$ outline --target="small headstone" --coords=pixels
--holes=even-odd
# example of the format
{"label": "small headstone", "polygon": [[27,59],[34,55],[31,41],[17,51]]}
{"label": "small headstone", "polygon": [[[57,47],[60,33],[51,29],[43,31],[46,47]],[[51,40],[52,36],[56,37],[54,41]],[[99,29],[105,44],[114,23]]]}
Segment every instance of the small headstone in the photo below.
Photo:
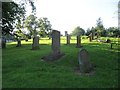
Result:
{"label": "small headstone", "polygon": [[93,66],[90,62],[89,60],[88,51],[86,49],[82,48],[81,48],[78,54],[78,58],[79,62],[80,73],[89,73],[93,71]]}
{"label": "small headstone", "polygon": [[69,35],[68,34],[67,30],[66,32],[65,30],[65,36]]}
{"label": "small headstone", "polygon": [[3,35],[2,40],[2,48],[6,48],[6,39]]}
{"label": "small headstone", "polygon": [[89,40],[91,43],[92,39],[92,32],[89,36]]}
{"label": "small headstone", "polygon": [[70,35],[67,35],[67,44],[70,44]]}
{"label": "small headstone", "polygon": [[92,31],[92,40],[94,40],[94,31]]}
{"label": "small headstone", "polygon": [[17,46],[15,47],[21,47],[21,40],[19,38],[17,41]]}
{"label": "small headstone", "polygon": [[77,43],[76,47],[79,48],[83,47],[81,45],[81,39],[80,35],[77,35]]}
{"label": "small headstone", "polygon": [[53,60],[51,61],[58,59],[64,55],[64,54],[60,52],[60,32],[56,30],[53,30],[52,33],[52,53],[47,56],[44,56],[42,59],[50,61]]}
{"label": "small headstone", "polygon": [[35,50],[39,49],[39,37],[37,36],[33,38],[32,50]]}
{"label": "small headstone", "polygon": [[108,39],[107,38],[106,43],[110,43],[111,41],[112,40]]}

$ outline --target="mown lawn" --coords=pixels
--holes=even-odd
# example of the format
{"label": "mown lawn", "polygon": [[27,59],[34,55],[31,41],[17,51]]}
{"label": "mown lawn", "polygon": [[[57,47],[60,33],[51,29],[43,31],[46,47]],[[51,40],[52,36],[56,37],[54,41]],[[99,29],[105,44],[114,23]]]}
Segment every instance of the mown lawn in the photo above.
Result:
{"label": "mown lawn", "polygon": [[2,68],[3,66],[2,73],[3,88],[114,88],[118,87],[118,71],[120,71],[120,67],[118,67],[118,53],[120,53],[119,49],[118,51],[118,46],[116,45],[113,46],[113,49],[110,49],[110,44],[93,41],[94,42],[89,42],[88,39],[82,39],[82,46],[88,50],[91,62],[96,65],[95,72],[96,73],[92,76],[83,76],[76,72],[75,69],[78,65],[78,59],[77,55],[78,55],[79,48],[76,48],[76,38],[74,37],[71,38],[71,45],[63,45],[67,43],[65,37],[61,37],[61,52],[65,53],[65,56],[64,56],[58,60],[50,62],[42,60],[41,58],[46,55],[48,55],[51,51],[51,42],[48,38],[44,38],[40,39],[40,49],[35,51],[36,50],[31,50],[31,48],[32,40],[27,41],[29,42],[22,41],[22,47],[15,47],[17,42],[7,43],[7,48],[2,50]]}

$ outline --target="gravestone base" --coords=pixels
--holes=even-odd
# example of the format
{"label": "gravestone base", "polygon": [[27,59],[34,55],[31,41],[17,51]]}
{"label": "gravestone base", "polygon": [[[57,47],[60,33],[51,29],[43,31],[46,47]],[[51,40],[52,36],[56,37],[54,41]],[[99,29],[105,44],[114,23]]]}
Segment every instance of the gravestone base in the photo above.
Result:
{"label": "gravestone base", "polygon": [[59,59],[66,54],[62,53],[59,53],[57,54],[50,54],[41,58],[42,59],[46,61],[53,61]]}
{"label": "gravestone base", "polygon": [[[88,72],[84,73],[86,72],[82,73],[80,70],[80,67],[78,66],[79,67],[75,67],[74,70],[76,74],[84,76],[92,76],[96,73],[95,72],[94,68],[93,68]],[[93,65],[93,67],[95,67],[97,66]]]}
{"label": "gravestone base", "polygon": [[39,46],[32,46],[32,50],[36,50],[40,49]]}
{"label": "gravestone base", "polygon": [[84,46],[76,46],[76,48],[82,48]]}

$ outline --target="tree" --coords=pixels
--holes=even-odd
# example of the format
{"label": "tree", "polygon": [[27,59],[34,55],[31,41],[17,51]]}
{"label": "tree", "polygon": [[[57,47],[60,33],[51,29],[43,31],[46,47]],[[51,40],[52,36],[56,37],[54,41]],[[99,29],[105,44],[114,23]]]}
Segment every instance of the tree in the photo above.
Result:
{"label": "tree", "polygon": [[31,35],[33,35],[33,37],[36,37],[38,34],[37,27],[38,29],[38,24],[37,17],[36,16],[31,14],[31,15],[28,16],[25,21],[25,26]]}
{"label": "tree", "polygon": [[39,33],[39,35],[43,37],[46,36],[50,37],[52,30],[51,26],[53,26],[49,23],[51,22],[47,19],[49,18],[44,17],[43,18],[39,18],[38,20],[38,24],[40,28]]}
{"label": "tree", "polygon": [[98,36],[104,36],[105,34],[105,29],[102,22],[101,18],[98,18],[96,25],[97,25],[95,28],[97,35]]}
{"label": "tree", "polygon": [[25,13],[25,8],[19,5],[14,2],[2,2],[2,35],[11,34],[12,34],[12,32],[15,27],[15,22],[16,20],[20,21],[21,17],[22,18]]}
{"label": "tree", "polygon": [[78,26],[72,31],[71,35],[84,35],[85,33],[84,29],[83,29]]}
{"label": "tree", "polygon": [[85,34],[88,36],[89,36],[91,32],[90,28],[88,28]]}
{"label": "tree", "polygon": [[30,6],[31,4],[32,9],[32,13],[35,13],[36,9],[36,7],[34,5],[34,1],[32,0],[16,0],[20,2],[19,3],[15,2],[2,2],[2,35],[4,35],[8,34],[12,35],[12,32],[15,27],[15,23],[18,21],[23,22],[21,21],[25,21],[23,19],[25,18],[25,14],[26,12],[25,8],[29,1]]}
{"label": "tree", "polygon": [[120,30],[116,27],[109,27],[106,32],[107,32],[107,36],[110,37],[116,37],[120,35]]}

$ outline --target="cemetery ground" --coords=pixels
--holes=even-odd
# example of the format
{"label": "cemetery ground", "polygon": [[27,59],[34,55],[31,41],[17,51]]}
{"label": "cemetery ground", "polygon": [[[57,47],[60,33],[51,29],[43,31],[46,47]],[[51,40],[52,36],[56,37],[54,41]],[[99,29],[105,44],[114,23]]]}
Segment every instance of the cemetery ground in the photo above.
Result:
{"label": "cemetery ground", "polygon": [[[76,48],[76,37],[71,37],[70,44],[71,45],[65,45],[66,43],[66,37],[61,37],[61,51],[66,54],[65,55],[59,59],[54,61],[45,61],[41,59],[43,56],[48,55],[51,51],[51,42],[52,41],[47,38],[41,38],[40,41],[40,49],[38,50],[31,50],[32,39],[27,42],[23,41],[22,42],[22,47],[16,47],[17,42],[15,42],[7,43],[7,48],[2,50],[3,53],[2,68],[3,66],[2,73],[3,88],[114,88],[118,87],[118,71],[120,71],[120,67],[118,67],[118,53],[120,53],[120,52],[117,45],[113,45],[113,49],[110,49],[110,45],[109,43],[97,42],[94,40],[93,42],[89,42],[88,38],[83,38],[82,41],[82,45],[89,53],[89,57],[91,62],[95,65],[96,65],[94,75],[88,76],[81,75],[74,69],[79,66],[78,61],[78,52],[81,48]],[[115,38],[110,38],[110,39],[114,40],[118,40]]]}

